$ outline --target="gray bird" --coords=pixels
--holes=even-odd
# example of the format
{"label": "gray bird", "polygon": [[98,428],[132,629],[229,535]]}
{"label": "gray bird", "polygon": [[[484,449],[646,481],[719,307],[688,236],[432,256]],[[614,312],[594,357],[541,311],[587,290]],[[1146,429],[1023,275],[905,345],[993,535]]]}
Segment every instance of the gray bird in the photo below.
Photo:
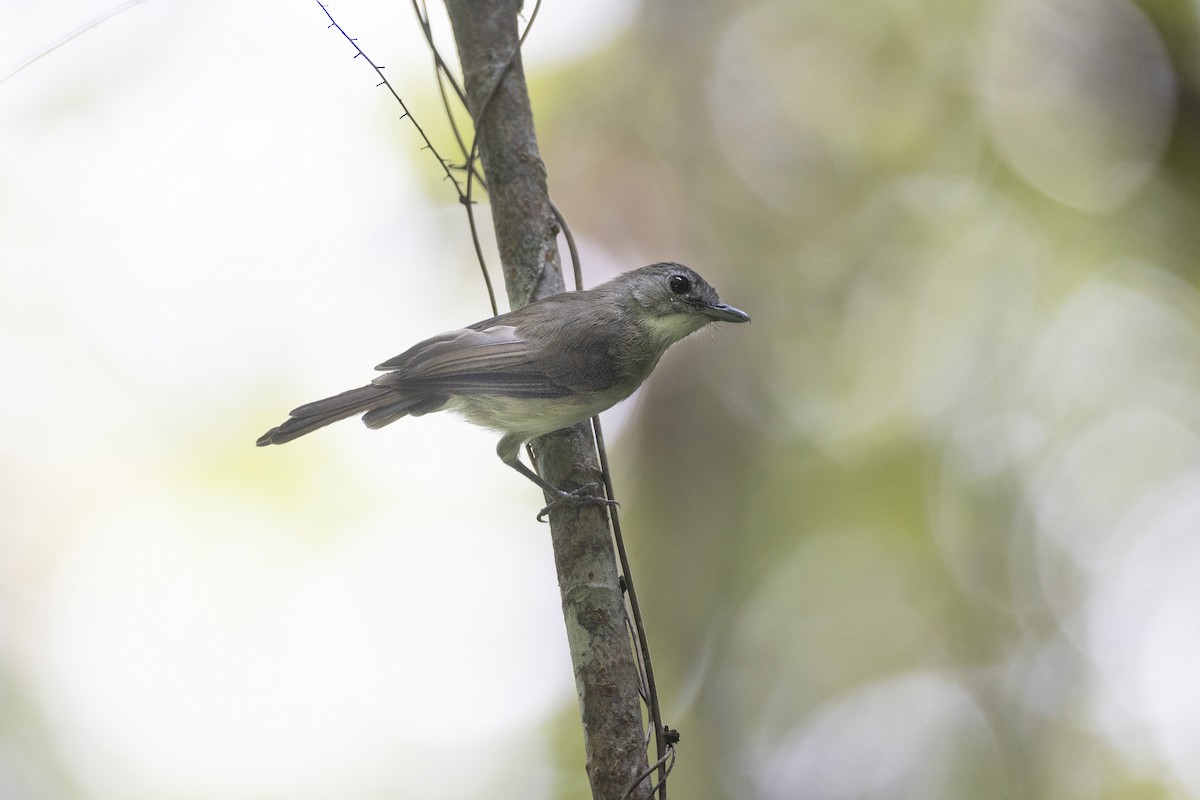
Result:
{"label": "gray bird", "polygon": [[379,428],[401,418],[445,410],[455,411],[472,423],[503,434],[496,451],[503,462],[529,478],[554,498],[543,514],[557,503],[576,505],[609,502],[582,489],[570,493],[555,488],[519,460],[520,446],[532,438],[582,422],[627,398],[649,376],[668,347],[714,321],[749,322],[749,315],[720,301],[716,291],[692,269],[675,263],[659,263],[630,271],[592,289],[567,292],[537,300],[517,310],[426,339],[375,368],[384,372],[367,385],[291,410],[289,419],[258,438],[257,445],[283,444],[333,422],[361,413],[368,428]]}

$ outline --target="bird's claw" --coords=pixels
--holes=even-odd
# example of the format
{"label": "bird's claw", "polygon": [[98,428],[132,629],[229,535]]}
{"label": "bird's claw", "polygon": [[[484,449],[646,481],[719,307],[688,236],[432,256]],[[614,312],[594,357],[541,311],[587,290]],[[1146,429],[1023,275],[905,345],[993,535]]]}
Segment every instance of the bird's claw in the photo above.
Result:
{"label": "bird's claw", "polygon": [[606,508],[620,506],[617,501],[611,500],[598,494],[600,488],[597,484],[591,483],[570,492],[562,491],[557,491],[557,497],[540,511],[537,516],[537,522],[548,522],[547,516],[552,509],[558,506],[566,506],[576,508],[592,505],[599,505]]}

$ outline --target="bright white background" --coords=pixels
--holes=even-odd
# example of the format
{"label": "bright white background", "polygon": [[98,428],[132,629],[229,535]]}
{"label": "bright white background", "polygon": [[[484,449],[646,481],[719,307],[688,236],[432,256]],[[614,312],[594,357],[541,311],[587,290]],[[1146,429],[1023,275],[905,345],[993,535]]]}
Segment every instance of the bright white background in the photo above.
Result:
{"label": "bright white background", "polygon": [[[493,435],[435,415],[374,434],[353,423],[283,448],[256,449],[252,441],[296,404],[367,382],[373,366],[424,336],[489,316],[460,208],[399,110],[314,2],[148,1],[87,32],[0,85],[0,358],[6,379],[0,402],[0,678],[5,694],[23,699],[0,726],[0,796],[54,796],[44,769],[62,770],[83,796],[111,798],[370,797],[398,790],[418,797],[529,796],[550,785],[540,724],[574,705],[547,531],[532,521],[540,493],[495,460]],[[439,127],[428,56],[406,4],[353,0],[330,9],[388,73],[425,125]],[[525,56],[531,73],[587,52],[619,31],[634,11],[628,3],[547,8]],[[0,12],[0,70],[6,71],[113,6],[102,2],[12,2]]]}

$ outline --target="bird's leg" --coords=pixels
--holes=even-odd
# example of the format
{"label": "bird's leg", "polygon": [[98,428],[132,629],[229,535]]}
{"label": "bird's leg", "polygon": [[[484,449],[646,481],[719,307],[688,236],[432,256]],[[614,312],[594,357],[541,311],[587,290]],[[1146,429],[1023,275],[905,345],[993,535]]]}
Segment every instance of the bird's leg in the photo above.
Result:
{"label": "bird's leg", "polygon": [[552,498],[551,502],[540,511],[537,516],[538,521],[544,522],[547,515],[552,508],[559,505],[578,507],[589,505],[600,505],[606,507],[619,505],[616,501],[610,500],[598,494],[601,488],[595,484],[589,484],[569,492],[556,488],[520,461],[519,456],[515,455],[511,458],[503,458],[504,462],[538,485],[548,495]]}

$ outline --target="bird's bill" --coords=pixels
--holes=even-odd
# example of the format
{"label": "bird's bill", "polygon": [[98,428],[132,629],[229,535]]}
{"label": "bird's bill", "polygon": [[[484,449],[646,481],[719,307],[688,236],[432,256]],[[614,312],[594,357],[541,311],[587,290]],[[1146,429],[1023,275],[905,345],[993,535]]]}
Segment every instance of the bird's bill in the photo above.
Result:
{"label": "bird's bill", "polygon": [[709,305],[704,307],[704,312],[715,320],[728,322],[741,323],[750,321],[750,316],[744,312],[734,307],[724,304]]}

